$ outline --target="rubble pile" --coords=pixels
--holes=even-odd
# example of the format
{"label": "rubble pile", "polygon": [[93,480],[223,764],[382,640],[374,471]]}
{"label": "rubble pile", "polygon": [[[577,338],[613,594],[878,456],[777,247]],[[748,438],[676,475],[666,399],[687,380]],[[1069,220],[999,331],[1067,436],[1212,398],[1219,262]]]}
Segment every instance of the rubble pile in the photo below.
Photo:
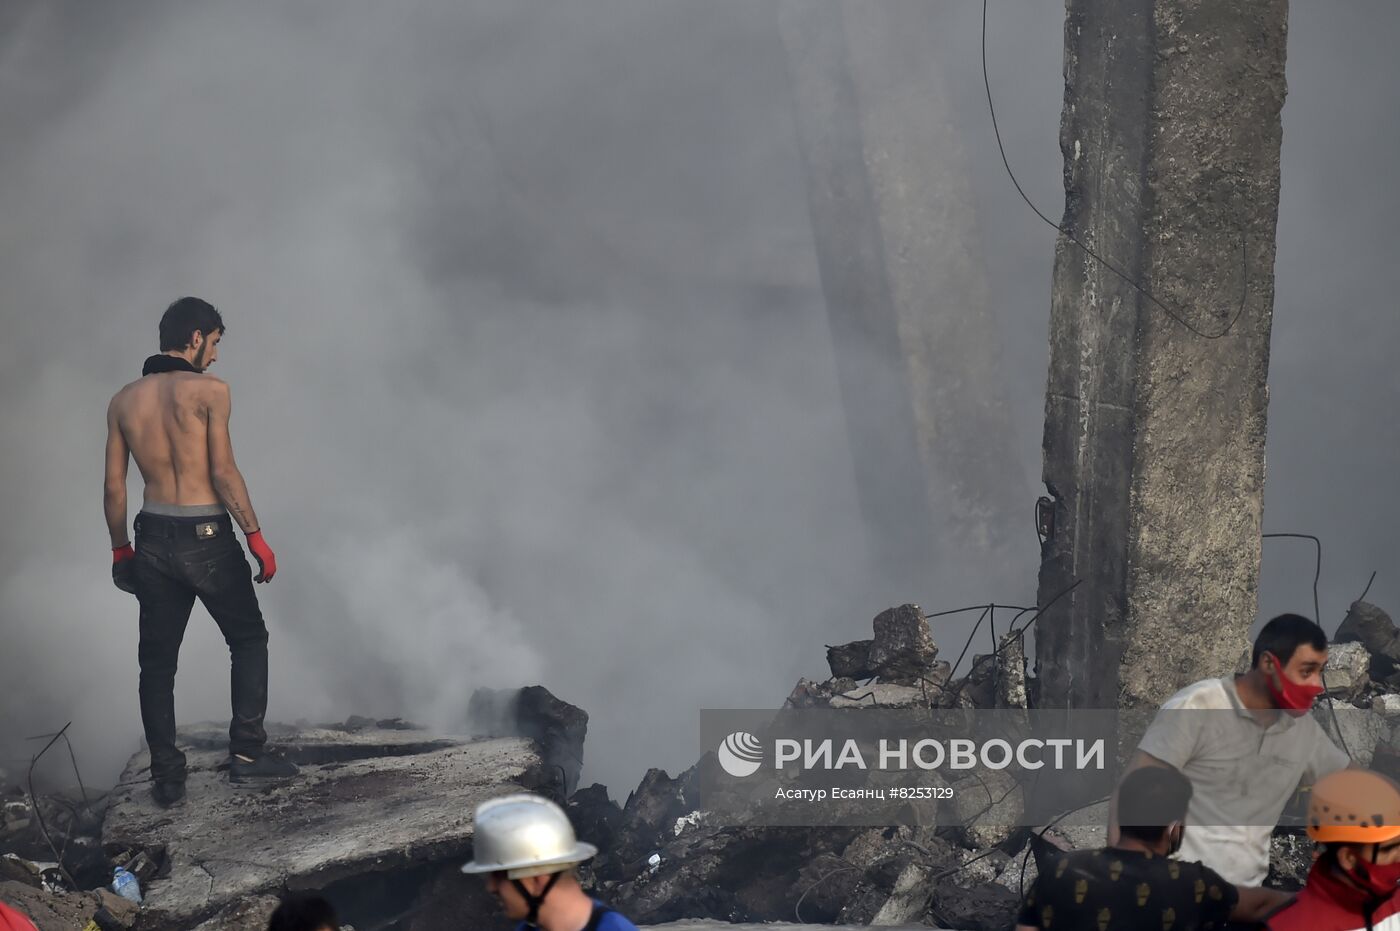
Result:
{"label": "rubble pile", "polygon": [[[231,785],[226,778],[227,734],[223,724],[182,726],[178,739],[188,758],[187,800],[164,810],[151,799],[146,752],[133,756],[113,791],[81,804],[64,795],[39,796],[38,811],[61,858],[56,858],[41,834],[33,800],[16,789],[0,795],[0,898],[32,916],[40,931],[191,931],[261,931],[285,891],[322,889],[353,927],[409,931],[466,924],[478,928],[508,927],[478,879],[462,876],[458,868],[472,853],[472,809],[485,798],[526,789],[564,799],[569,772],[559,760],[580,759],[588,715],[537,687],[512,700],[498,693],[480,700],[500,703],[493,735],[440,737],[403,721],[356,717],[332,725],[268,725],[270,741],[301,767],[301,776],[279,784]],[[110,892],[118,866],[131,872],[139,904]]]}
{"label": "rubble pile", "polygon": [[[880,827],[777,827],[714,816],[697,804],[698,788],[719,764],[712,752],[677,777],[653,768],[619,806],[602,785],[579,786],[588,715],[537,686],[515,691],[480,691],[469,706],[477,737],[442,737],[402,721],[353,717],[339,725],[268,726],[274,742],[302,767],[302,776],[279,786],[233,787],[221,771],[227,755],[223,725],[195,725],[179,731],[190,765],[188,801],[164,811],[150,799],[146,753],[133,756],[117,787],[105,794],[79,789],[31,797],[0,772],[0,898],[33,916],[40,931],[251,931],[262,928],[282,892],[322,889],[355,927],[415,931],[456,926],[509,928],[477,878],[461,875],[458,866],[472,854],[472,808],[487,797],[525,788],[565,800],[579,835],[600,847],[600,855],[579,870],[587,886],[640,924],[697,930],[714,922],[842,926],[897,925],[999,930],[1012,923],[1022,892],[1037,874],[1035,851],[1100,846],[1107,805],[1086,809],[1042,829],[1013,826],[1024,819],[1020,788],[1007,772],[978,772],[959,780],[931,823]],[[1037,693],[1019,633],[1010,632],[955,679],[917,605],[902,605],[874,618],[871,638],[828,647],[829,678],[797,682],[784,708],[1030,709]],[[1400,779],[1400,632],[1380,608],[1357,601],[1334,639],[1327,669],[1327,696],[1312,713],[1353,758]],[[1300,888],[1313,848],[1297,823],[1275,831],[1270,884]],[[140,905],[111,891],[115,868],[128,870],[140,890]]]}
{"label": "rubble pile", "polygon": [[[791,828],[713,824],[688,801],[704,767],[715,765],[710,755],[676,778],[653,769],[621,807],[612,802],[601,785],[579,791],[570,804],[581,831],[607,840],[591,874],[601,894],[643,923],[669,922],[688,917],[737,922],[808,922],[846,925],[897,924],[970,929],[1003,928],[1012,923],[1021,893],[1037,874],[1031,839],[1038,834],[1061,850],[1103,845],[1106,803],[1084,810],[1045,830],[1009,827],[1021,819],[1021,794],[1007,773],[981,773],[975,778],[995,802],[975,818],[962,807],[977,802],[971,786],[958,783],[942,826],[871,828]],[[785,708],[1034,708],[1036,681],[1029,673],[1020,635],[1004,634],[994,652],[974,657],[967,674],[954,679],[915,604],[884,611],[873,623],[873,638],[828,647],[829,678],[797,682]],[[1400,777],[1400,632],[1381,609],[1358,601],[1337,633],[1327,668],[1328,697],[1313,712],[1321,724],[1358,761]],[[1276,830],[1270,882],[1283,888],[1299,889],[1311,864],[1312,846],[1300,826]]]}
{"label": "rubble pile", "polygon": [[[676,778],[651,769],[621,807],[610,800],[601,785],[581,790],[570,800],[570,811],[582,834],[607,839],[589,872],[601,896],[644,925],[705,917],[728,922],[788,922],[851,925],[925,925],[948,928],[1001,929],[1011,924],[1019,898],[1029,830],[1004,827],[1019,820],[1020,810],[990,810],[969,829],[932,825],[885,827],[777,827],[753,824],[715,824],[691,801],[705,769],[717,765],[709,754]],[[974,657],[968,674],[954,680],[952,664],[941,658],[920,607],[909,604],[887,610],[874,619],[872,638],[827,648],[830,677],[823,681],[800,679],[784,705],[789,708],[1027,708],[1026,656],[1016,635],[1003,638],[995,653]],[[997,802],[1019,806],[1018,793],[997,792]],[[949,822],[976,813],[950,810]],[[1023,876],[1027,883],[1036,875],[1032,863]],[[975,794],[963,791],[954,799],[973,800]]]}

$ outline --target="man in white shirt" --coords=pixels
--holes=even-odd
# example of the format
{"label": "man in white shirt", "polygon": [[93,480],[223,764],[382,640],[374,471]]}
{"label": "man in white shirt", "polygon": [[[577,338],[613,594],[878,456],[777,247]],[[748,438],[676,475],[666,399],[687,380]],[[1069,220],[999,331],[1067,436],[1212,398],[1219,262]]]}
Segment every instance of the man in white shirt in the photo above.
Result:
{"label": "man in white shirt", "polygon": [[[1297,614],[1283,614],[1268,622],[1255,640],[1250,672],[1232,679],[1207,679],[1185,687],[1166,701],[1146,732],[1127,771],[1152,764],[1176,766],[1194,786],[1179,857],[1184,860],[1202,862],[1235,885],[1260,886],[1267,875],[1271,832],[1297,788],[1350,765],[1349,757],[1335,745],[1308,711],[1323,691],[1321,676],[1327,657],[1327,636],[1316,623]],[[1115,796],[1110,810],[1109,844],[1119,839]]]}

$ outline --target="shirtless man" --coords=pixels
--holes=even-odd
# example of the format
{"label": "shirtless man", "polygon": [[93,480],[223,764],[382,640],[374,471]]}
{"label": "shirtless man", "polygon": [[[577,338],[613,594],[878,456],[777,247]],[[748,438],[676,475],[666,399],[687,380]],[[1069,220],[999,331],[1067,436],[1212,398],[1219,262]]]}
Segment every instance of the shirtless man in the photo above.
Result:
{"label": "shirtless man", "polygon": [[[174,682],[179,650],[195,598],[199,598],[220,628],[232,654],[229,780],[296,775],[296,766],[265,746],[264,720],[268,678],[267,631],[253,585],[252,571],[231,527],[236,520],[260,569],[256,582],[270,582],[277,569],[274,554],[263,539],[243,478],[234,461],[229,433],[230,393],[226,382],[203,373],[216,360],[225,325],[217,309],[199,298],[184,297],[171,304],[159,322],[161,354],[147,358],[142,377],[121,389],[109,402],[104,506],[113,552],[113,579],[118,588],[136,595],[140,603],[140,708],[150,755],[154,798],[163,808],[181,801],[185,793],[185,756],[176,746]],[[135,549],[126,534],[128,457],[134,457],[145,484],[143,506],[135,519]]]}

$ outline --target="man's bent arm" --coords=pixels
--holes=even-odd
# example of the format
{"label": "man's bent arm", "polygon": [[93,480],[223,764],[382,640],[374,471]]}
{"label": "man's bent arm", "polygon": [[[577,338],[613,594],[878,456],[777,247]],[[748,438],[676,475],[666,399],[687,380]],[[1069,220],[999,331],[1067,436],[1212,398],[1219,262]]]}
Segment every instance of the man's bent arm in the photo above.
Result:
{"label": "man's bent arm", "polygon": [[[1147,766],[1170,767],[1170,764],[1142,750],[1138,750],[1130,761],[1119,780],[1120,787],[1123,779],[1132,771]],[[1109,801],[1108,846],[1114,846],[1119,842],[1120,834],[1118,816],[1118,803],[1119,791],[1116,785]]]}
{"label": "man's bent arm", "polygon": [[245,481],[234,460],[228,426],[231,407],[229,390],[226,383],[212,379],[212,393],[207,407],[210,475],[216,494],[246,535],[261,529],[253,510]]}
{"label": "man's bent arm", "polygon": [[110,404],[107,417],[108,433],[106,444],[104,486],[104,511],[113,550],[129,543],[127,527],[127,476],[129,457],[129,450],[116,419],[113,408]]}
{"label": "man's bent arm", "polygon": [[1247,923],[1258,923],[1294,898],[1293,894],[1280,890],[1249,886],[1237,886],[1238,900],[1229,917],[1232,922]]}

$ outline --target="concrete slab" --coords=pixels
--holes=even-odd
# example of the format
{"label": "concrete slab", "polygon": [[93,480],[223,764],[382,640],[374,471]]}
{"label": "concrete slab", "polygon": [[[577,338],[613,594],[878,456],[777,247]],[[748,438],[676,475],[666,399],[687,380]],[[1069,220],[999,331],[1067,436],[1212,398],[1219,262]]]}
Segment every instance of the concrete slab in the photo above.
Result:
{"label": "concrete slab", "polygon": [[171,864],[168,877],[149,882],[142,914],[142,927],[190,928],[237,901],[287,888],[319,888],[349,877],[462,857],[470,851],[473,807],[483,799],[528,787],[540,787],[555,778],[542,763],[533,742],[523,738],[470,739],[441,737],[422,731],[370,727],[350,732],[324,728],[269,727],[274,742],[302,767],[302,774],[287,784],[246,788],[230,785],[220,767],[228,755],[221,725],[197,725],[180,731],[189,764],[186,803],[161,811],[151,799],[147,774],[150,760],[144,751],[131,759],[114,796],[103,830],[104,846],[164,847]]}

